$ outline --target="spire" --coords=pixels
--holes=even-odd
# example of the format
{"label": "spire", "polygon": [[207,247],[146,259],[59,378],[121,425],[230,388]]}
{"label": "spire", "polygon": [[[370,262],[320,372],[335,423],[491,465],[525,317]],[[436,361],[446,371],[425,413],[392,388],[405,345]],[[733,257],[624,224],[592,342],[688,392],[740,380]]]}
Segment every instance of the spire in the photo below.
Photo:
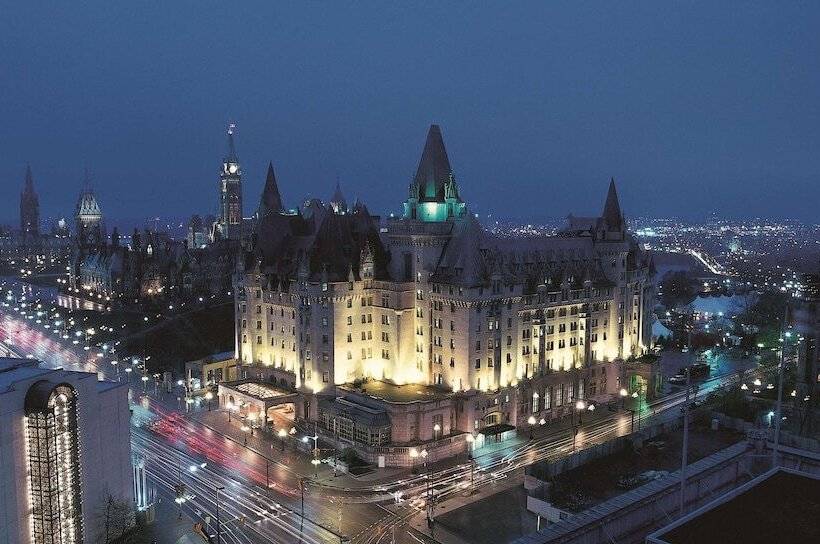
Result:
{"label": "spire", "polygon": [[433,124],[429,128],[425,144],[413,183],[418,189],[420,201],[444,201],[445,186],[450,180],[452,172],[439,125]]}
{"label": "spire", "polygon": [[30,194],[34,193],[33,178],[31,168],[29,163],[27,163],[26,171],[25,184],[25,192]]}
{"label": "spire", "polygon": [[330,201],[330,205],[334,212],[338,214],[342,214],[347,212],[348,208],[346,200],[341,190],[340,185],[339,177],[337,176],[336,180],[336,184],[334,193]]}
{"label": "spire", "polygon": [[87,166],[85,166],[84,171],[83,186],[82,193],[94,193],[91,185],[91,177],[90,172]]}
{"label": "spire", "polygon": [[236,155],[234,140],[234,133],[236,130],[236,124],[232,122],[229,122],[227,130],[228,140],[228,155],[226,158],[226,162],[238,162],[238,159]]}
{"label": "spire", "polygon": [[260,218],[270,212],[281,212],[283,208],[282,202],[273,167],[271,162],[269,162],[265,184],[261,198],[258,214]]}
{"label": "spire", "polygon": [[616,189],[614,178],[611,178],[607,196],[602,215],[602,218],[606,226],[612,229],[619,230],[623,229],[623,218]]}

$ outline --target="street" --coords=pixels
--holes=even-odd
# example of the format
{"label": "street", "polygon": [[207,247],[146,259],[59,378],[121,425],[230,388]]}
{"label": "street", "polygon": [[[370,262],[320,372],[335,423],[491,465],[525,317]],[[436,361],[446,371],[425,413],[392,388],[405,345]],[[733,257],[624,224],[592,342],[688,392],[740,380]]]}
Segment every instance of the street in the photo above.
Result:
{"label": "street", "polygon": [[[555,423],[537,430],[532,441],[520,438],[503,447],[477,453],[472,462],[463,458],[439,464],[421,473],[387,481],[363,482],[347,478],[338,481],[324,477],[330,469],[323,465],[317,482],[305,458],[301,463],[277,456],[274,448],[269,452],[258,452],[200,423],[193,415],[205,407],[180,403],[184,391],[167,391],[143,375],[139,365],[110,364],[113,356],[96,346],[86,348],[70,334],[55,333],[33,318],[32,306],[41,305],[41,312],[54,311],[53,300],[27,299],[29,303],[7,300],[0,309],[0,336],[5,347],[20,356],[32,356],[50,367],[96,372],[105,379],[128,381],[132,403],[132,453],[145,459],[150,482],[163,500],[174,501],[174,487],[180,483],[186,486],[186,498],[178,507],[192,519],[207,522],[207,529],[214,535],[219,517],[223,542],[341,542],[345,536],[355,543],[424,542],[423,538],[406,527],[412,518],[424,515],[428,498],[437,506],[461,500],[466,492],[505,482],[523,481],[524,467],[537,461],[557,459],[578,450],[631,432],[633,428],[680,417],[679,406],[685,401],[685,392],[679,391],[641,406],[634,419],[629,413],[600,410],[573,434],[572,429]],[[734,371],[702,381],[698,396],[738,378]],[[18,282],[7,282],[6,288],[24,289]]]}

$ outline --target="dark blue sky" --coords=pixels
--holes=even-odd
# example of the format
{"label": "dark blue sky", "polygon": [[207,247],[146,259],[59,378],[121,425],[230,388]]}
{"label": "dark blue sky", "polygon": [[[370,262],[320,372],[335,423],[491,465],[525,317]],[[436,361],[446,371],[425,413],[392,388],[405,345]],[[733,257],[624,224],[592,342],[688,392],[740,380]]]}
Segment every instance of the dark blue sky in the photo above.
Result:
{"label": "dark blue sky", "polygon": [[626,214],[696,216],[713,211],[736,217],[756,214],[816,220],[820,184],[820,4],[788,2],[628,2],[477,4],[421,3],[405,8],[331,2],[281,7],[272,2],[157,2],[152,4],[95,1],[41,9],[2,0],[0,36],[0,157],[6,171],[0,189],[0,219],[15,223],[26,160],[31,162],[44,215],[70,215],[87,165],[106,215],[131,217],[215,212],[218,168],[225,149],[224,125],[229,118],[238,122],[238,151],[245,173],[246,214],[256,206],[268,160],[273,160],[286,203],[294,205],[306,195],[328,198],[337,174],[350,201],[357,195],[375,212],[397,211],[415,169],[429,122],[440,123],[462,193],[475,212],[528,219],[599,211],[610,176],[616,176]]}

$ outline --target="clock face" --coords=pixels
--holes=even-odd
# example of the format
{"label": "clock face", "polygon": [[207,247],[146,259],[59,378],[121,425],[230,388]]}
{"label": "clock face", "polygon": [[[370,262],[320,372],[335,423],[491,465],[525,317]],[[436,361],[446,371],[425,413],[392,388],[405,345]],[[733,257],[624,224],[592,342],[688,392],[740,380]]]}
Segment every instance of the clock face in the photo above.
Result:
{"label": "clock face", "polygon": [[234,174],[237,172],[238,168],[239,167],[235,164],[230,164],[228,168],[230,173],[233,174]]}

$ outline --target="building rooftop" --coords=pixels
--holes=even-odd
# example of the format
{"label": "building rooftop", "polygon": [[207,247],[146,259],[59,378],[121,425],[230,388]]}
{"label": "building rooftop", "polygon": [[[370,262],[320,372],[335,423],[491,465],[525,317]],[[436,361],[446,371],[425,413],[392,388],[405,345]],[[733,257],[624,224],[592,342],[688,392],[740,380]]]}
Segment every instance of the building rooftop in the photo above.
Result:
{"label": "building rooftop", "polygon": [[715,544],[729,542],[752,543],[820,542],[820,526],[817,522],[820,517],[820,477],[784,469],[776,469],[757,478],[649,536],[646,542],[656,544]]}
{"label": "building rooftop", "polygon": [[50,370],[39,368],[36,360],[29,359],[9,358],[0,358],[0,394],[13,388],[13,385],[17,382],[39,376],[48,374]]}
{"label": "building rooftop", "polygon": [[442,399],[448,397],[452,394],[445,390],[432,386],[420,384],[416,384],[396,385],[385,381],[375,380],[369,380],[359,386],[352,384],[346,384],[339,387],[351,392],[359,393],[363,393],[371,397],[394,403],[399,403],[422,402]]}

